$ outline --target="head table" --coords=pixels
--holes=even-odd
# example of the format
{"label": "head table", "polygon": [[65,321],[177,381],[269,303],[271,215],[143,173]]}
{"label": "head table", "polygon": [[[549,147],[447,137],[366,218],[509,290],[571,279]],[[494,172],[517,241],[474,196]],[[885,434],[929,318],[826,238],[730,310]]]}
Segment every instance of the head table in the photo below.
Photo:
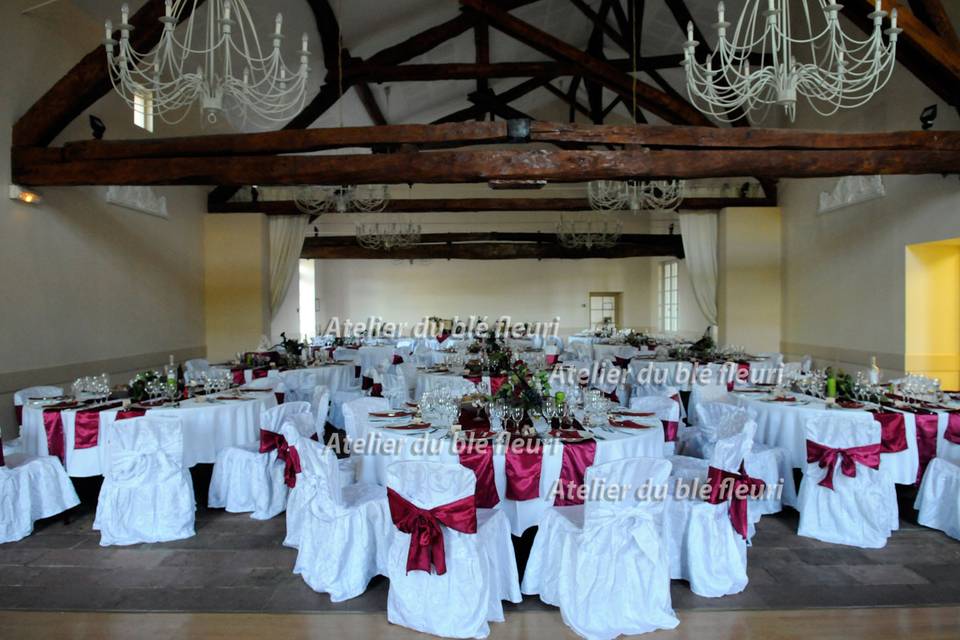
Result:
{"label": "head table", "polygon": [[[212,399],[197,398],[181,401],[178,406],[162,405],[146,409],[146,415],[180,418],[183,430],[184,465],[189,468],[199,463],[213,463],[218,452],[225,448],[258,441],[262,411],[277,405],[273,391],[263,392],[244,392],[239,398],[223,399],[232,395],[227,392],[213,395]],[[99,424],[77,433],[77,413],[96,405],[81,405],[60,410],[59,429],[53,416],[45,420],[43,403],[30,402],[24,408],[21,435],[25,452],[29,455],[57,455],[57,451],[50,451],[50,444],[62,447],[62,457],[68,476],[85,477],[102,475],[106,448],[102,445],[108,441],[112,430],[122,426],[122,420],[117,419],[122,407],[114,407],[97,412]]]}
{"label": "head table", "polygon": [[[386,468],[393,462],[412,459],[456,463],[461,462],[454,440],[450,438],[446,429],[428,428],[413,431],[391,430],[391,426],[409,423],[410,417],[402,418],[369,419],[368,442],[364,444],[364,452],[359,455],[359,481],[386,485]],[[492,470],[499,507],[508,517],[513,535],[521,536],[528,527],[537,525],[543,515],[554,502],[553,490],[569,460],[565,460],[564,451],[567,447],[580,447],[581,443],[567,444],[546,436],[540,449],[540,478],[536,496],[528,499],[511,499],[508,495],[507,467],[511,446],[501,442],[488,445],[492,451]],[[592,465],[633,457],[663,457],[664,431],[659,419],[646,417],[630,417],[631,421],[646,428],[617,428],[605,426],[593,429],[595,449]],[[547,431],[545,421],[539,419],[536,424],[539,433]],[[481,491],[478,479],[478,496]]]}

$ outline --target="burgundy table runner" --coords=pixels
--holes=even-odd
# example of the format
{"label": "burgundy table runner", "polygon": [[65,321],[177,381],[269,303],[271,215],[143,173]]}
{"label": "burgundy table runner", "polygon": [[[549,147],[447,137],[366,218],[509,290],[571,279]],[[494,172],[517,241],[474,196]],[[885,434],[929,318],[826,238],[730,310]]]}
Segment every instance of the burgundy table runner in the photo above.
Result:
{"label": "burgundy table runner", "polygon": [[493,447],[488,443],[463,442],[458,444],[458,453],[460,464],[473,471],[476,477],[476,487],[475,492],[477,508],[494,508],[500,501],[495,482],[493,455]]}
{"label": "burgundy table runner", "polygon": [[560,490],[554,501],[555,506],[582,505],[584,501],[579,494],[579,489],[583,484],[586,469],[594,463],[596,451],[596,441],[591,441],[576,443],[563,443],[562,465],[559,478]]}
{"label": "burgundy table runner", "polygon": [[908,448],[906,433],[906,428],[904,415],[898,412],[880,411],[871,411],[875,418],[881,425],[881,453],[895,453],[903,451]]}

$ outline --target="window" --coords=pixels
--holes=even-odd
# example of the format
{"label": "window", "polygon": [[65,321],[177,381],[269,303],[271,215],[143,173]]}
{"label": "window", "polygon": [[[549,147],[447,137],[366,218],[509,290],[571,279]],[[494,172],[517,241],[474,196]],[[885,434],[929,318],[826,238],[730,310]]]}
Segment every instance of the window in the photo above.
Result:
{"label": "window", "polygon": [[661,263],[658,293],[658,301],[661,331],[678,331],[678,263],[674,261]]}
{"label": "window", "polygon": [[152,133],[154,129],[153,124],[153,102],[152,93],[145,90],[139,90],[134,95],[134,124],[139,127],[147,131]]}
{"label": "window", "polygon": [[619,293],[604,292],[595,292],[590,294],[590,327],[596,327],[608,324],[619,325],[619,319],[618,315],[619,305]]}

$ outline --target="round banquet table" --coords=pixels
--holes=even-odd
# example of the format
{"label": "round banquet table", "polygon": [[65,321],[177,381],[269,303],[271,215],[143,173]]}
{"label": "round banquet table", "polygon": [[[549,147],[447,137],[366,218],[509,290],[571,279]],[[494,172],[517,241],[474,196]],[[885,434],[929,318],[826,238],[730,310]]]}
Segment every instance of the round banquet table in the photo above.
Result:
{"label": "round banquet table", "polygon": [[390,364],[393,356],[397,350],[395,346],[391,345],[386,345],[382,346],[361,346],[358,351],[358,363],[361,367],[362,375],[370,376],[369,372],[384,364]]}
{"label": "round banquet table", "polygon": [[[440,440],[447,434],[445,430],[430,430],[413,433],[389,430],[384,423],[370,423],[369,442],[364,445],[364,452],[358,455],[359,481],[386,485],[386,468],[394,462],[404,460],[428,460],[454,464],[460,463],[451,439]],[[560,477],[564,445],[552,438],[544,442],[540,481],[539,498],[521,501],[506,499],[505,449],[503,445],[495,445],[493,456],[495,482],[500,501],[496,508],[502,510],[508,517],[513,535],[520,536],[527,529],[538,524],[542,516],[553,504],[552,490]],[[597,431],[596,450],[593,464],[600,464],[626,458],[641,457],[663,458],[664,433],[661,422],[654,418],[629,418],[635,422],[650,426],[646,429],[625,429],[603,428]],[[541,430],[547,425],[540,419]],[[432,442],[435,447],[427,446],[427,442]]]}
{"label": "round banquet table", "polygon": [[[869,423],[875,418],[867,409],[845,409],[830,407],[822,400],[799,394],[789,394],[797,399],[795,403],[772,401],[767,394],[734,392],[733,396],[739,405],[756,412],[757,430],[756,441],[785,449],[792,467],[803,468],[806,464],[806,450],[804,428],[805,421],[819,415],[835,415],[839,414]],[[895,483],[911,485],[916,482],[919,466],[919,455],[915,414],[908,412],[901,412],[904,416],[904,424],[907,448],[899,453],[881,453],[881,470],[893,478]],[[942,441],[949,418],[948,412],[938,412],[938,443]]]}
{"label": "round banquet table", "polygon": [[417,374],[414,398],[418,402],[425,392],[428,392],[443,388],[448,388],[453,390],[458,393],[465,394],[473,393],[475,390],[475,385],[464,378],[464,375],[452,372],[434,372],[426,370],[418,370]]}
{"label": "round banquet table", "polygon": [[[180,418],[183,427],[184,467],[191,467],[199,463],[213,463],[218,452],[228,447],[246,444],[258,441],[262,411],[277,405],[273,391],[265,392],[248,392],[242,395],[246,399],[203,401],[197,398],[181,401],[179,407],[159,407],[148,409],[146,415]],[[64,438],[65,468],[71,477],[85,477],[102,475],[106,447],[102,446],[117,423],[116,416],[118,409],[110,409],[100,412],[100,430],[97,446],[79,449],[75,448],[75,418],[77,409],[65,409],[61,411]],[[27,455],[48,455],[48,445],[41,404],[31,403],[24,406],[21,438]]]}

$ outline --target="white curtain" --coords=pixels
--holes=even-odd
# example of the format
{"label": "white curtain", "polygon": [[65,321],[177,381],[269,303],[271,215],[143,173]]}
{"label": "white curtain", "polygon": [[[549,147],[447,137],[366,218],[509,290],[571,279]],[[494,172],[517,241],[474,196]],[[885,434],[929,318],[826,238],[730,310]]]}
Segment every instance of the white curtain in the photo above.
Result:
{"label": "white curtain", "polygon": [[679,218],[687,270],[689,274],[695,298],[702,313],[712,327],[717,324],[717,215],[714,211],[709,213],[680,213]]}
{"label": "white curtain", "polygon": [[294,276],[298,271],[298,263],[301,253],[309,216],[303,215],[295,216],[269,216],[270,283],[270,304],[271,318],[275,317],[286,295]]}

